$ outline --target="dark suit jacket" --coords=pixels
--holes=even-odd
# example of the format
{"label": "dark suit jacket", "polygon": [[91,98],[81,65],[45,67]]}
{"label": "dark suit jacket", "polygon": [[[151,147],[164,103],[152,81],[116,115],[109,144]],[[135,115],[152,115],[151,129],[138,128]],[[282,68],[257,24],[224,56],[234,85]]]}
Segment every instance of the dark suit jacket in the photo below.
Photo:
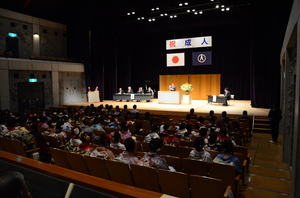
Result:
{"label": "dark suit jacket", "polygon": [[124,91],[122,89],[121,93],[119,90],[117,93],[118,94],[124,94]]}
{"label": "dark suit jacket", "polygon": [[144,93],[144,90],[138,90],[137,93],[142,94]]}
{"label": "dark suit jacket", "polygon": [[127,90],[127,94],[128,93],[132,94],[133,92],[132,88],[131,90]]}
{"label": "dark suit jacket", "polygon": [[224,97],[229,100],[231,96],[230,95],[230,91],[228,91],[224,93]]}

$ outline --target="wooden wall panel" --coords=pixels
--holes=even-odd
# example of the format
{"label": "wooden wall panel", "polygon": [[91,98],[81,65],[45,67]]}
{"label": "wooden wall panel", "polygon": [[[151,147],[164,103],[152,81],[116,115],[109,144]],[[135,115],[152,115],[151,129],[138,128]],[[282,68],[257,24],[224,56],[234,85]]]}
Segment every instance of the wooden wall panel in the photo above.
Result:
{"label": "wooden wall panel", "polygon": [[[160,75],[160,91],[168,91],[168,87],[171,83],[175,83],[176,88],[177,91],[181,91],[180,86],[183,84],[188,82],[191,83],[194,90],[190,93],[192,99],[199,100],[205,100],[207,99],[207,95],[219,95],[220,93],[220,74],[197,74],[193,75]],[[185,94],[182,90],[182,94],[184,95]]]}

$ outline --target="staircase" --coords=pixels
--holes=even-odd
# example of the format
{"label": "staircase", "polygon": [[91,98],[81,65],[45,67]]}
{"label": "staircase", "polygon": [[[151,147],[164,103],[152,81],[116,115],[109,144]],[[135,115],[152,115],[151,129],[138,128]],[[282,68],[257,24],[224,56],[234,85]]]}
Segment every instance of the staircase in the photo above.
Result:
{"label": "staircase", "polygon": [[269,120],[267,116],[255,116],[254,121],[253,133],[270,133],[270,127]]}

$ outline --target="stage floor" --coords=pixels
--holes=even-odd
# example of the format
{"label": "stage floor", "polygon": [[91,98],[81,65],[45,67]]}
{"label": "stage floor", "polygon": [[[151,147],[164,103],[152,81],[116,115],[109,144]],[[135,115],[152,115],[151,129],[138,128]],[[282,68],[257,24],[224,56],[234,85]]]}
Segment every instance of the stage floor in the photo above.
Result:
{"label": "stage floor", "polygon": [[88,103],[90,102],[67,103],[61,106],[83,106],[85,107],[93,103],[97,108],[100,104],[107,105],[105,104],[111,105],[114,107],[118,105],[122,109],[125,104],[128,106],[128,109],[132,109],[132,107],[135,103],[137,105],[137,109],[140,110],[164,111],[177,112],[189,112],[190,109],[193,108],[195,109],[195,113],[208,113],[211,109],[217,114],[221,114],[224,110],[229,114],[241,115],[244,110],[248,111],[248,115],[263,116],[267,116],[270,109],[260,108],[255,108],[251,107],[251,100],[229,100],[229,106],[222,106],[222,104],[216,103],[207,103],[207,100],[192,100],[192,103],[190,105],[176,104],[158,104],[158,99],[152,99],[151,102],[147,102],[143,101],[139,102],[133,101],[135,102],[130,102],[122,101],[122,102],[110,100],[106,100],[102,102],[94,102]]}

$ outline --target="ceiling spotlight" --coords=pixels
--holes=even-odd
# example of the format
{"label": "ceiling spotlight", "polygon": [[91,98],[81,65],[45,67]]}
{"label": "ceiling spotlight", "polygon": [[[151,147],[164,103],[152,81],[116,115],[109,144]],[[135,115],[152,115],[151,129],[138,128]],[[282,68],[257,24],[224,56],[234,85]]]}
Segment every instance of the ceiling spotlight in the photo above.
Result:
{"label": "ceiling spotlight", "polygon": [[183,6],[183,4],[181,3],[179,3],[179,6]]}
{"label": "ceiling spotlight", "polygon": [[197,13],[199,12],[194,12],[195,15],[199,14]]}
{"label": "ceiling spotlight", "polygon": [[163,15],[167,16],[169,14],[166,13]]}
{"label": "ceiling spotlight", "polygon": [[200,11],[199,14],[203,14],[203,11]]}
{"label": "ceiling spotlight", "polygon": [[135,13],[136,12],[132,12],[133,16]]}
{"label": "ceiling spotlight", "polygon": [[154,11],[156,9],[152,8],[151,11]]}
{"label": "ceiling spotlight", "polygon": [[229,11],[231,9],[228,7],[227,6],[226,11]]}
{"label": "ceiling spotlight", "polygon": [[190,10],[187,10],[187,12],[190,12]]}
{"label": "ceiling spotlight", "polygon": [[222,8],[226,6],[222,5],[221,5]]}
{"label": "ceiling spotlight", "polygon": [[159,7],[156,7],[156,10],[159,10]]}
{"label": "ceiling spotlight", "polygon": [[188,5],[188,2],[185,2],[184,5]]}
{"label": "ceiling spotlight", "polygon": [[171,18],[173,18],[172,14],[170,17]]}
{"label": "ceiling spotlight", "polygon": [[127,15],[130,15],[130,13],[127,13]]}
{"label": "ceiling spotlight", "polygon": [[160,14],[160,16],[164,16],[164,14]]}
{"label": "ceiling spotlight", "polygon": [[215,8],[219,8],[219,5],[216,5]]}
{"label": "ceiling spotlight", "polygon": [[225,11],[224,7],[223,9],[222,7],[221,11]]}
{"label": "ceiling spotlight", "polygon": [[213,2],[215,0],[210,0]]}

